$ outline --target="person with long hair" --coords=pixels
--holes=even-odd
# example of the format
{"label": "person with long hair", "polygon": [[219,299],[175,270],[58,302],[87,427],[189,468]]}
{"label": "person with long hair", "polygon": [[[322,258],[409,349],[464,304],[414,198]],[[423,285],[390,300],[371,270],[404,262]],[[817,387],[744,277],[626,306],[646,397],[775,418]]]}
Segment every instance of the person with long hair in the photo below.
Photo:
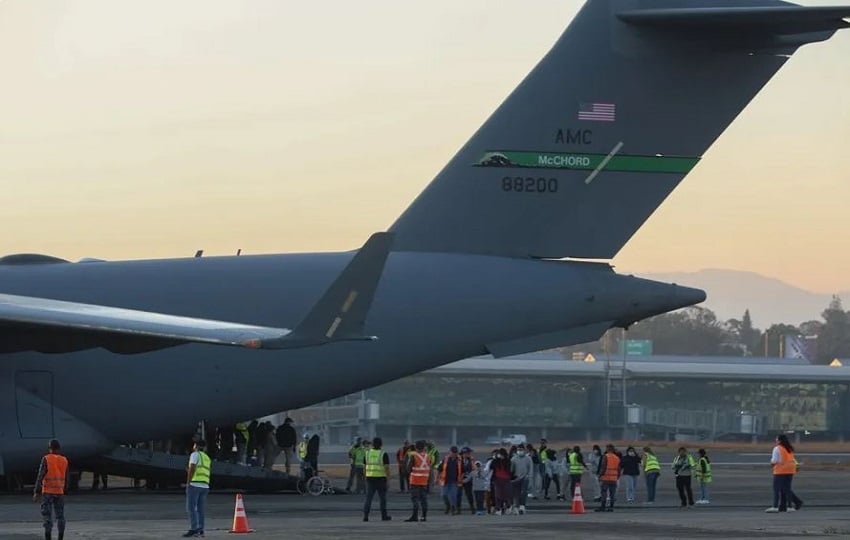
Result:
{"label": "person with long hair", "polygon": [[[796,471],[797,465],[794,455],[794,449],[785,434],[779,434],[776,439],[776,445],[772,451],[771,464],[773,471],[773,497],[772,506],[766,509],[766,513],[786,512],[792,502],[792,492],[791,488],[793,477]],[[798,503],[790,507],[796,509],[803,504],[797,499]]]}
{"label": "person with long hair", "polygon": [[494,506],[496,515],[503,515],[510,508],[512,500],[511,479],[512,481],[511,462],[508,453],[504,448],[499,448],[490,466],[495,502]]}
{"label": "person with long hair", "polygon": [[647,489],[647,499],[646,504],[653,505],[655,501],[657,482],[661,472],[659,460],[649,446],[643,448],[643,468],[645,476]]}
{"label": "person with long hair", "polygon": [[699,449],[698,452],[699,457],[696,471],[696,477],[698,481],[700,490],[700,497],[695,503],[701,505],[710,504],[709,495],[709,485],[712,481],[711,461],[705,449]]}

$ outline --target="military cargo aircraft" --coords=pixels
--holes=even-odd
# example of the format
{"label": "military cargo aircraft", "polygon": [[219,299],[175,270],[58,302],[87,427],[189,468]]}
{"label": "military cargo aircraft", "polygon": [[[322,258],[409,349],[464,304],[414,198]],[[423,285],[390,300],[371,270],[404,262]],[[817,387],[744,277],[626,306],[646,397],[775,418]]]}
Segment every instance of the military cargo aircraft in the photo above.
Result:
{"label": "military cargo aircraft", "polygon": [[847,25],[850,7],[803,7],[775,0],[588,0],[553,48],[386,232],[376,234],[357,252],[72,263],[46,256],[18,255],[0,259],[0,474],[35,466],[49,438],[58,437],[71,458],[98,455],[120,442],[154,439],[185,431],[201,418],[218,425],[308,405],[471,356],[490,353],[496,357],[596,340],[608,329],[703,301],[704,291],[617,274],[607,263],[690,171],[713,142],[800,46],[825,40]]}

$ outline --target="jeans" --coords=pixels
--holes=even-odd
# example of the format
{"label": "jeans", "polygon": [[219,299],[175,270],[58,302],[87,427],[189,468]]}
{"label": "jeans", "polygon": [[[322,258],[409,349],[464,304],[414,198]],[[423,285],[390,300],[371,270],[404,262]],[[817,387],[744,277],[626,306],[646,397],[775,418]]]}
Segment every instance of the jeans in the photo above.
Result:
{"label": "jeans", "polygon": [[466,494],[467,501],[471,510],[475,511],[475,504],[473,492],[473,487],[471,481],[458,487],[457,500],[457,509],[460,510],[463,504],[461,504],[464,494]]}
{"label": "jeans", "polygon": [[694,505],[694,501],[691,483],[691,476],[676,476],[676,486],[679,494],[681,505],[682,507]]}
{"label": "jeans", "polygon": [[427,493],[427,486],[415,485],[410,485],[409,489],[413,506],[413,513],[421,518],[425,518],[427,515],[428,506]]}
{"label": "jeans", "polygon": [[709,483],[701,481],[699,482],[700,488],[700,499],[704,501],[709,501]]}
{"label": "jeans", "polygon": [[605,509],[606,505],[606,499],[610,499],[610,508],[613,508],[616,499],[617,483],[616,481],[603,481],[605,482],[600,482],[601,486],[601,508]]}
{"label": "jeans", "polygon": [[64,495],[42,494],[41,511],[45,532],[48,533],[52,531],[52,515],[55,514],[58,532],[60,536],[64,535],[65,528],[64,505]]}
{"label": "jeans", "polygon": [[661,472],[650,472],[646,473],[647,498],[647,502],[653,502],[655,501],[657,482]]}
{"label": "jeans", "polygon": [[187,510],[189,518],[191,531],[204,531],[204,508],[206,499],[209,492],[209,488],[203,488],[189,485],[186,489],[187,503]]}
{"label": "jeans", "polygon": [[442,497],[447,511],[458,509],[459,495],[459,486],[453,483],[442,486]]}
{"label": "jeans", "polygon": [[483,513],[485,509],[484,506],[485,491],[481,490],[477,490],[479,491],[474,491],[475,508],[477,512]]}
{"label": "jeans", "polygon": [[556,493],[557,497],[561,495],[561,488],[560,479],[558,475],[547,476],[547,481],[544,495],[548,497],[548,490],[551,484],[555,484]]}
{"label": "jeans", "polygon": [[513,498],[516,506],[525,506],[528,494],[529,480],[526,476],[526,478],[518,479],[513,482]]}
{"label": "jeans", "polygon": [[374,495],[377,493],[379,498],[380,508],[382,518],[387,517],[387,477],[366,477],[366,498],[363,511],[364,513],[364,517],[368,517],[371,510],[371,506]]}
{"label": "jeans", "polygon": [[786,511],[791,499],[791,487],[793,476],[792,474],[773,475],[773,507],[779,509],[779,511]]}
{"label": "jeans", "polygon": [[403,464],[399,464],[398,468],[399,476],[399,480],[400,492],[405,492],[408,487],[408,477],[405,473]]}
{"label": "jeans", "polygon": [[575,473],[569,475],[570,479],[570,491],[569,495],[572,499],[575,495],[576,486],[580,486],[582,477],[582,473]]}
{"label": "jeans", "polygon": [[626,484],[626,497],[628,502],[633,502],[636,498],[636,494],[637,476],[633,475],[624,475],[625,480]]}

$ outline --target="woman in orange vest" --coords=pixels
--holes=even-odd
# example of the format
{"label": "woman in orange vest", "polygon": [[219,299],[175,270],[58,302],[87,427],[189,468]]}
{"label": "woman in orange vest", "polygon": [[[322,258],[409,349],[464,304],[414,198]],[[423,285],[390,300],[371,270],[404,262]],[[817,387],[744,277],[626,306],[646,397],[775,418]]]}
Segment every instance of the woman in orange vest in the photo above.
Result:
{"label": "woman in orange vest", "polygon": [[55,514],[59,540],[63,540],[65,529],[64,506],[64,495],[67,483],[68,459],[59,454],[61,447],[58,440],[52,439],[48,446],[48,454],[44,456],[41,462],[36,481],[32,500],[37,503],[40,491],[42,496],[41,511],[46,540],[51,540],[52,532],[52,518]]}
{"label": "woman in orange vest", "polygon": [[796,462],[794,456],[794,449],[785,434],[780,434],[776,439],[776,445],[772,452],[771,463],[773,470],[773,502],[771,507],[766,510],[767,513],[786,512],[792,499],[791,488],[793,477],[796,471]]}

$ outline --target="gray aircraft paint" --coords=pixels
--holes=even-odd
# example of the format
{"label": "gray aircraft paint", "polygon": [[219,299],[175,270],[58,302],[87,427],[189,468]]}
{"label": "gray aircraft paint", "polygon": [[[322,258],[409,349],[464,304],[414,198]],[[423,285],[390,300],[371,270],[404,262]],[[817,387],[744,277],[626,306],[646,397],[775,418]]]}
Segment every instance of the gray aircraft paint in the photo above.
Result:
{"label": "gray aircraft paint", "polygon": [[[396,251],[389,256],[364,329],[379,341],[341,342],[294,350],[251,350],[194,344],[134,355],[120,355],[99,349],[63,354],[19,353],[0,355],[0,462],[7,471],[35,465],[49,435],[59,437],[71,457],[106,451],[114,444],[182,433],[199,419],[227,423],[315,403],[483,352],[510,354],[594,339],[610,326],[626,326],[642,318],[703,301],[704,292],[616,274],[606,264],[537,260],[528,256],[611,257],[670,192],[699,157],[800,43],[827,38],[830,32],[819,27],[814,34],[797,35],[798,14],[778,28],[758,29],[758,37],[745,44],[719,39],[716,21],[701,40],[675,38],[672,13],[664,12],[638,22],[624,22],[617,13],[663,7],[787,5],[777,2],[685,2],[590,0],[546,58],[393,226]],[[295,328],[351,258],[353,253],[191,258],[153,261],[0,265],[0,292],[279,328]],[[558,193],[510,193],[492,189],[504,174],[527,170],[559,179]],[[578,149],[557,144],[557,129],[577,129],[580,103],[615,103],[614,121],[585,121],[593,136],[564,134]],[[521,166],[481,166],[487,153],[501,153]],[[544,167],[521,167],[528,153],[544,154]],[[609,110],[584,113],[611,119]],[[705,47],[726,49],[721,58]],[[558,155],[583,154],[572,162]]]}

